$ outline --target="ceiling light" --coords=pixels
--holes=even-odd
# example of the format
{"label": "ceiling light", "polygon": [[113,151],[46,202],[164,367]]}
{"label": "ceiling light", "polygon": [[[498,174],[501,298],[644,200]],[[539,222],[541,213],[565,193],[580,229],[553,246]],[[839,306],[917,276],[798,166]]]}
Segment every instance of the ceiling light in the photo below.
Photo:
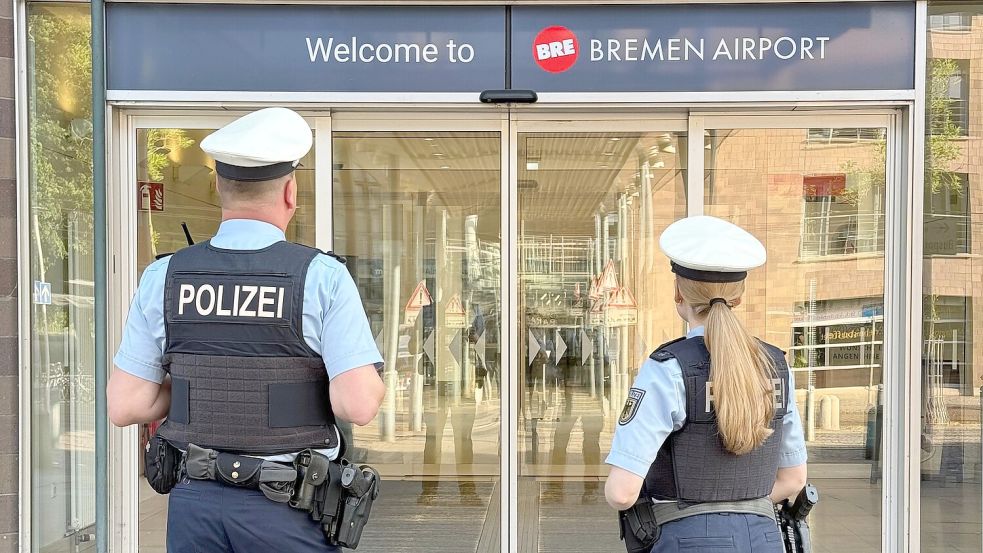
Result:
{"label": "ceiling light", "polygon": [[527,161],[526,164],[526,169],[530,171],[534,171],[539,169],[539,162],[537,161]]}
{"label": "ceiling light", "polygon": [[607,156],[613,156],[614,154],[614,152],[604,152],[604,155]]}
{"label": "ceiling light", "polygon": [[443,165],[439,168],[444,169],[450,169],[450,166],[446,165]]}
{"label": "ceiling light", "polygon": [[447,155],[445,154],[440,152],[436,152],[432,154],[435,157],[444,157]]}
{"label": "ceiling light", "polygon": [[423,139],[428,142],[432,142],[434,139],[430,137],[427,137]]}
{"label": "ceiling light", "polygon": [[610,138],[610,141],[615,142],[617,142],[621,140],[621,138],[617,137],[614,137]]}

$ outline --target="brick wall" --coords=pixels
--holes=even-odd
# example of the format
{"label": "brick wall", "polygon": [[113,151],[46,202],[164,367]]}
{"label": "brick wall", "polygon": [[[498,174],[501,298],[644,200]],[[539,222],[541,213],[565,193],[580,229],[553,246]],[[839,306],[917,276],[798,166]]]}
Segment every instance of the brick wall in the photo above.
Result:
{"label": "brick wall", "polygon": [[17,199],[15,149],[14,65],[14,24],[13,3],[9,0],[0,0],[0,553],[16,551],[18,546],[18,422],[17,249],[16,214]]}

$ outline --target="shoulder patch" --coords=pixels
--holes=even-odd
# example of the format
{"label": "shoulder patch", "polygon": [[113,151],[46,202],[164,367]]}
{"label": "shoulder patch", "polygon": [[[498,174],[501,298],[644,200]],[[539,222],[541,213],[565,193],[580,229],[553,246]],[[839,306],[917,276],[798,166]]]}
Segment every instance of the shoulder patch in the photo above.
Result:
{"label": "shoulder patch", "polygon": [[645,391],[639,388],[634,388],[634,387],[629,390],[627,398],[618,421],[619,425],[627,425],[634,418],[645,395]]}
{"label": "shoulder patch", "polygon": [[653,353],[650,358],[656,361],[664,362],[675,357],[671,352],[664,350],[660,350]]}

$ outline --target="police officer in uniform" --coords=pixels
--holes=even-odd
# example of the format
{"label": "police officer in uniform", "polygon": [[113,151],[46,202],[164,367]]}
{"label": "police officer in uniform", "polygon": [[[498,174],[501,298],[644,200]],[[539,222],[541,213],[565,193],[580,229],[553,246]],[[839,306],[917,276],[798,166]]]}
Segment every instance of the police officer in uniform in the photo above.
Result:
{"label": "police officer in uniform", "polygon": [[[205,138],[200,147],[215,159],[218,192],[222,203],[222,222],[215,237],[158,260],[146,268],[132,302],[107,393],[110,420],[118,426],[148,422],[167,417],[157,434],[181,449],[191,445],[289,464],[302,449],[316,451],[334,459],[343,447],[335,422],[336,418],[364,426],[375,417],[386,389],[374,366],[382,360],[371,333],[354,281],[340,261],[315,249],[285,241],[284,233],[297,207],[294,169],[312,146],[312,131],[300,115],[285,108],[269,108],[248,114]],[[170,492],[167,534],[168,552],[335,552],[308,513],[271,500],[257,490],[224,485],[215,480],[182,478]]]}
{"label": "police officer in uniform", "polygon": [[675,299],[678,314],[691,328],[685,337],[660,346],[642,366],[619,419],[607,463],[612,466],[605,488],[608,504],[621,511],[650,500],[661,533],[651,553],[687,551],[783,552],[772,504],[796,494],[806,483],[806,453],[801,422],[794,401],[794,384],[782,351],[749,335],[732,310],[741,304],[747,270],[763,265],[767,256],[763,245],[750,234],[735,225],[713,217],[701,216],[679,220],[664,231],[659,242],[676,276]]}

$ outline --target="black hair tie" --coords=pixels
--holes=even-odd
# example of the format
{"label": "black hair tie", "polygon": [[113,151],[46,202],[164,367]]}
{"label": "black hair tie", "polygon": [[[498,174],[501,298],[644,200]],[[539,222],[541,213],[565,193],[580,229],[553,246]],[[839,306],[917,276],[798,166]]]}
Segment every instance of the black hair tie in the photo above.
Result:
{"label": "black hair tie", "polygon": [[722,303],[726,305],[727,305],[727,300],[723,298],[718,297],[710,300],[709,304],[711,307],[715,304],[718,303]]}

